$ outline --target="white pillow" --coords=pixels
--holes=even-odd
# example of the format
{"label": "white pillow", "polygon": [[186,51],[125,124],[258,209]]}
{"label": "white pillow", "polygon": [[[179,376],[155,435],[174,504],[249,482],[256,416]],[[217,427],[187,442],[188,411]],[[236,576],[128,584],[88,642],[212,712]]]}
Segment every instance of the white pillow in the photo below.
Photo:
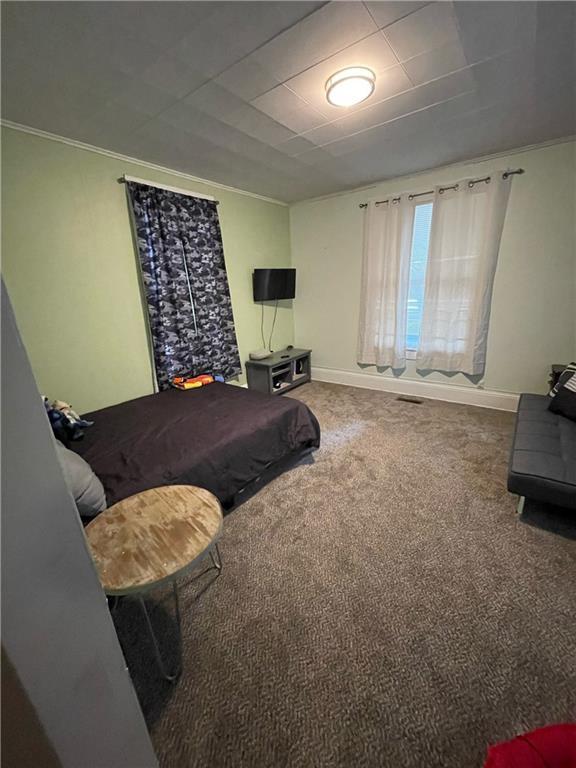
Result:
{"label": "white pillow", "polygon": [[79,514],[84,517],[93,517],[106,509],[107,504],[103,485],[90,466],[82,457],[65,447],[60,441],[56,440],[56,449],[66,482],[74,498]]}

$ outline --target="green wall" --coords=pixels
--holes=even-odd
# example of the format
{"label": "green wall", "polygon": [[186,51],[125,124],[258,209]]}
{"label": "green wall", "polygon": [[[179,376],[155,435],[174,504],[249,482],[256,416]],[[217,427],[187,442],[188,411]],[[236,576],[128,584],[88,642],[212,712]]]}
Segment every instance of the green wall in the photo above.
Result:
{"label": "green wall", "polygon": [[576,357],[575,317],[576,245],[575,208],[576,174],[576,142],[567,142],[459,166],[442,168],[415,176],[383,182],[372,187],[319,200],[298,203],[291,208],[292,264],[298,270],[299,288],[295,328],[296,344],[313,348],[313,366],[334,371],[349,371],[382,377],[393,376],[389,370],[379,373],[375,367],[361,368],[356,364],[356,347],[358,332],[364,212],[357,206],[361,202],[406,192],[417,192],[460,179],[487,175],[498,169],[523,167],[527,173],[514,178],[502,237],[493,295],[485,375],[480,383],[472,383],[463,374],[447,375],[440,373],[420,374],[411,360],[400,378],[438,384],[472,386],[511,393],[546,391],[550,364],[568,362]]}
{"label": "green wall", "polygon": [[[279,308],[273,347],[277,349],[294,342],[294,319],[297,344],[313,348],[315,367],[358,372],[355,360],[361,270],[362,214],[357,203],[373,197],[424,188],[470,175],[480,176],[502,167],[525,167],[526,175],[514,179],[496,274],[485,378],[478,386],[507,392],[544,391],[550,363],[572,360],[576,354],[575,320],[576,242],[575,220],[576,143],[566,143],[379,184],[372,188],[294,205],[290,210],[292,255],[287,207],[5,127],[2,131],[2,269],[40,390],[52,398],[68,400],[77,410],[87,411],[153,392],[153,377],[148,346],[146,317],[140,294],[138,270],[131,235],[125,189],[116,179],[125,173],[215,196],[221,201],[219,209],[237,333],[243,362],[251,349],[261,348],[260,309],[251,299],[251,271],[255,267],[294,265],[298,270],[298,294],[293,313],[290,301]],[[450,378],[437,372],[423,378],[410,363],[402,378],[474,386],[461,373]],[[269,329],[273,310],[266,306],[266,325]],[[390,376],[372,369],[363,369],[376,376]]]}
{"label": "green wall", "polygon": [[[289,216],[287,207],[184,178],[38,136],[2,128],[2,270],[40,391],[52,398],[64,399],[83,412],[153,392],[153,380],[145,314],[140,294],[138,269],[131,234],[125,187],[116,180],[126,174],[214,196],[220,201],[219,211],[235,321],[242,362],[247,359],[248,351],[261,347],[259,306],[253,303],[251,292],[252,268],[290,266]],[[277,349],[293,342],[292,307],[279,307],[273,346]],[[266,308],[266,321],[269,328],[273,310]]]}

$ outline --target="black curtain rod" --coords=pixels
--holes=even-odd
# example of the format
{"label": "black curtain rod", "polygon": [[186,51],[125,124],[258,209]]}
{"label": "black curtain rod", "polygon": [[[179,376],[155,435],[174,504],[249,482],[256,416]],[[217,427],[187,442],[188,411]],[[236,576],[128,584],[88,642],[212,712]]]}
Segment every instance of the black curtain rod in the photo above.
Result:
{"label": "black curtain rod", "polygon": [[[502,178],[506,180],[509,176],[516,175],[520,175],[525,173],[524,169],[521,168],[513,170],[507,171],[503,173]],[[467,185],[471,188],[478,183],[489,183],[492,177],[488,176],[482,178],[469,181]],[[389,202],[395,203],[400,202],[401,196],[396,197],[374,202],[376,205],[391,203]],[[418,197],[433,194],[434,190],[431,190],[419,193],[413,193],[408,195],[408,199],[411,200]],[[439,188],[439,194],[442,194],[446,191],[459,189],[459,184]],[[359,204],[359,208],[366,208],[369,203],[363,203]]]}
{"label": "black curtain rod", "polygon": [[[190,191],[183,189],[179,188],[171,187],[167,185],[160,184],[156,184],[152,181],[148,182],[145,180],[138,180],[137,183],[145,183],[149,186],[156,186],[157,188],[164,189],[168,191],[172,191],[176,193],[183,194],[191,197],[195,197],[194,193]],[[131,180],[129,176],[128,180],[124,175],[116,180],[120,184],[124,184]],[[208,200],[218,206],[221,202],[218,200]],[[201,197],[198,199],[209,199],[207,198]]]}

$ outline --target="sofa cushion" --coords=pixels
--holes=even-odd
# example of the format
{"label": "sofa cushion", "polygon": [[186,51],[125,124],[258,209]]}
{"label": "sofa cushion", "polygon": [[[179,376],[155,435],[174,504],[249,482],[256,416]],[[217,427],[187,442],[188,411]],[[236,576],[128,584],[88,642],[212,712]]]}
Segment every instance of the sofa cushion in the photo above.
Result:
{"label": "sofa cushion", "polygon": [[576,423],[548,410],[550,400],[547,396],[523,394],[519,402],[514,439],[511,455],[508,479],[508,489],[512,492],[530,498],[561,506],[576,508]]}

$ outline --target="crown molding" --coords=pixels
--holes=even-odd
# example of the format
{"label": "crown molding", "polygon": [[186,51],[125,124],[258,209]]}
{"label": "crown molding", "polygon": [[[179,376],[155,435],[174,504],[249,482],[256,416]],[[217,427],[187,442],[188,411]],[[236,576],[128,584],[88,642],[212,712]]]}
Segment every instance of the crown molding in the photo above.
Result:
{"label": "crown molding", "polygon": [[74,147],[74,148],[102,155],[117,160],[134,164],[196,183],[206,184],[214,188],[239,194],[288,208],[289,203],[272,198],[199,177],[143,160],[105,149],[79,141],[48,132],[29,126],[1,118],[0,125],[10,129]]}
{"label": "crown molding", "polygon": [[383,184],[393,183],[405,179],[411,179],[430,174],[435,171],[478,164],[527,152],[539,150],[558,145],[576,141],[576,134],[575,134],[539,143],[519,147],[499,152],[431,167],[417,172],[384,178],[367,185],[351,188],[328,194],[292,202],[291,207],[306,203],[317,202],[377,189]]}
{"label": "crown molding", "polygon": [[306,203],[322,201],[376,189],[382,184],[395,182],[405,178],[416,178],[430,173],[436,170],[455,168],[477,164],[522,153],[576,141],[576,134],[535,144],[527,145],[500,152],[437,166],[413,173],[386,178],[367,185],[346,189],[325,195],[293,201],[289,203],[183,172],[119,153],[8,120],[0,118],[0,126],[46,139],[122,161],[136,164],[149,169],[164,173],[196,183],[201,183],[220,189],[285,207],[291,207]]}

